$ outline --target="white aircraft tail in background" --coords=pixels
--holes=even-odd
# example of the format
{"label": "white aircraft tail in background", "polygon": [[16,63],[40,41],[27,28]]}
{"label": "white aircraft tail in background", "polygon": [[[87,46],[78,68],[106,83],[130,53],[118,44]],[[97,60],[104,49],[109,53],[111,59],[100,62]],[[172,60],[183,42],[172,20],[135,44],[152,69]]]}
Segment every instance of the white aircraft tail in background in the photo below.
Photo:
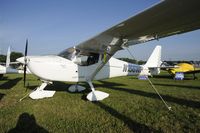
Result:
{"label": "white aircraft tail in background", "polygon": [[0,66],[0,78],[2,78],[4,74],[17,73],[19,73],[17,69],[14,69],[10,67],[10,56],[11,52],[10,49],[10,45],[8,48],[6,60],[6,65],[5,66],[1,65]]}
{"label": "white aircraft tail in background", "polygon": [[157,45],[151,55],[147,61],[145,65],[142,66],[143,68],[140,74],[141,75],[149,75],[147,76],[152,75],[156,75],[160,73],[160,66],[162,62],[161,59],[161,46],[159,45]]}
{"label": "white aircraft tail in background", "polygon": [[6,68],[8,68],[10,64],[10,56],[11,52],[10,49],[10,45],[8,48],[6,60]]}

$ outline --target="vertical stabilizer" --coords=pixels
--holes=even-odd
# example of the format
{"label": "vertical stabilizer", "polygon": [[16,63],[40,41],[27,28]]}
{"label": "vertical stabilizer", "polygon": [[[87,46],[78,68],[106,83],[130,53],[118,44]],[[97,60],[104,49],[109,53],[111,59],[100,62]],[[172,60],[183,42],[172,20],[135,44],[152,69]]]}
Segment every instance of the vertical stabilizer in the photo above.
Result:
{"label": "vertical stabilizer", "polygon": [[161,46],[159,45],[157,45],[149,58],[147,62],[144,66],[148,68],[156,68],[160,67],[161,63]]}
{"label": "vertical stabilizer", "polygon": [[157,45],[151,55],[147,61],[145,65],[143,65],[143,68],[140,74],[141,75],[156,75],[160,73],[160,66],[162,62],[161,61],[161,46],[159,45]]}
{"label": "vertical stabilizer", "polygon": [[10,64],[10,56],[11,52],[10,49],[10,45],[8,48],[6,61],[6,68],[8,68]]}

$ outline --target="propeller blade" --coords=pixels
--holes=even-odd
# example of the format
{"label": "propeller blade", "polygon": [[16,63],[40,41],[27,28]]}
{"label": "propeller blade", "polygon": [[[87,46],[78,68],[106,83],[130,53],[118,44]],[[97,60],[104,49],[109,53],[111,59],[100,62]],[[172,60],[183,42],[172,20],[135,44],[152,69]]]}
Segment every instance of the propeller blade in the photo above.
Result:
{"label": "propeller blade", "polygon": [[25,52],[25,58],[27,56],[28,44],[28,39],[26,39],[26,43]]}
{"label": "propeller blade", "polygon": [[24,68],[24,88],[26,85],[26,69],[27,65],[25,63]]}
{"label": "propeller blade", "polygon": [[24,87],[26,87],[26,77],[27,63],[27,59],[28,45],[28,39],[26,39],[25,53],[23,54],[25,54],[24,59],[25,64],[24,65]]}

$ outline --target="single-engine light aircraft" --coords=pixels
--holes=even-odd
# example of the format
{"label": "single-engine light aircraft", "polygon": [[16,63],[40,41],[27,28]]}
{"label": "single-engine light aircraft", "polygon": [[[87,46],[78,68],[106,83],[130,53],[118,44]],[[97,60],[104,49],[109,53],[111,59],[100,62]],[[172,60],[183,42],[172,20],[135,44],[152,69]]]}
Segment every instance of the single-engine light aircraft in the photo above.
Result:
{"label": "single-engine light aircraft", "polygon": [[178,73],[183,73],[184,75],[187,74],[193,74],[193,78],[196,79],[195,75],[196,73],[200,73],[200,69],[199,68],[195,68],[194,65],[187,63],[180,63],[171,68],[169,68],[163,69],[169,72],[169,74],[172,74],[170,75],[175,76],[177,72]]}
{"label": "single-engine light aircraft", "polygon": [[[95,36],[73,47],[67,49],[57,55],[47,56],[27,56],[27,51],[28,41],[26,41],[25,56],[16,60],[24,64],[25,68],[24,77],[26,76],[26,66],[35,75],[40,78],[43,83],[34,91],[29,96],[33,99],[38,99],[46,97],[52,97],[56,92],[44,90],[47,85],[53,81],[87,82],[91,88],[91,92],[87,96],[87,100],[94,101],[102,100],[110,95],[106,93],[95,89],[91,81],[120,76],[133,75],[140,73],[148,73],[144,71],[156,70],[157,72],[160,63],[158,54],[161,48],[159,45],[152,54],[153,59],[143,66],[128,63],[116,59],[112,57],[116,52],[132,45],[144,43],[148,41],[155,40],[169,36],[183,33],[199,29],[200,27],[200,0],[162,0],[162,1],[146,10],[118,24]],[[76,85],[69,87],[70,90],[75,91],[75,90],[80,91],[84,89],[83,87]]]}

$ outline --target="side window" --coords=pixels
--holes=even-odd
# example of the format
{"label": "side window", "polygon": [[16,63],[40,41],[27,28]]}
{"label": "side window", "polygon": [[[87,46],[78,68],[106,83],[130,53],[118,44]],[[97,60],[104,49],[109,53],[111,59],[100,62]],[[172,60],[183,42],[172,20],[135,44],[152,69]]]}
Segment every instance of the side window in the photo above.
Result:
{"label": "side window", "polygon": [[87,66],[87,62],[88,56],[80,55],[76,56],[73,60],[73,62],[79,65],[83,66]]}
{"label": "side window", "polygon": [[99,54],[91,54],[87,55],[80,55],[76,56],[73,60],[73,62],[81,66],[87,66],[92,65],[96,63],[98,63],[99,58]]}
{"label": "side window", "polygon": [[93,64],[98,63],[99,58],[99,54],[95,54],[95,55],[88,56],[88,57],[87,61],[88,65],[92,65]]}

